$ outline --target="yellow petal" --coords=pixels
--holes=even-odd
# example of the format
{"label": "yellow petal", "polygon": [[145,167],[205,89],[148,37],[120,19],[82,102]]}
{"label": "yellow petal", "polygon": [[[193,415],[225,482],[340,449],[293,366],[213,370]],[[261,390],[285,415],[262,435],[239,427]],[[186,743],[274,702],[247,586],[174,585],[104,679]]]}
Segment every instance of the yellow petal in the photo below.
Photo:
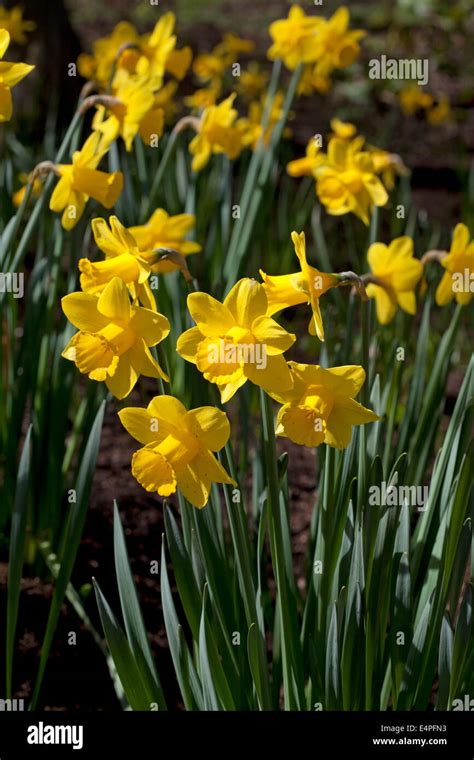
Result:
{"label": "yellow petal", "polygon": [[296,305],[308,302],[309,296],[306,280],[302,272],[286,275],[269,276],[260,269],[260,274],[264,282],[263,286],[267,295],[268,305],[267,314],[270,316],[280,310]]}
{"label": "yellow petal", "polygon": [[147,444],[159,440],[156,428],[160,428],[154,424],[154,419],[146,409],[129,407],[119,411],[118,415],[123,426],[131,436],[143,444]]}
{"label": "yellow petal", "polygon": [[374,284],[369,284],[366,289],[369,298],[375,298],[376,302],[376,308],[377,318],[381,325],[386,325],[391,321],[395,315],[397,306],[397,301],[393,294],[388,292],[385,288]]}
{"label": "yellow petal", "polygon": [[226,403],[234,396],[238,389],[244,385],[247,381],[247,379],[243,372],[236,379],[227,383],[217,384],[221,395],[221,403]]}
{"label": "yellow petal", "polygon": [[196,363],[196,357],[200,343],[206,338],[197,327],[193,327],[182,333],[177,342],[177,352],[186,360],[193,363]]}
{"label": "yellow petal", "polygon": [[224,300],[224,304],[232,314],[236,324],[242,327],[250,328],[255,319],[260,316],[264,316],[267,312],[268,302],[263,286],[255,280],[248,278],[243,278],[235,284]]}
{"label": "yellow petal", "polygon": [[229,439],[230,435],[230,426],[228,418],[224,412],[213,407],[201,407],[187,412],[185,419],[188,427],[191,432],[198,437],[204,446],[211,451],[217,452],[223,448]]}
{"label": "yellow petal", "polygon": [[266,390],[278,392],[288,390],[292,388],[293,382],[290,371],[286,362],[282,355],[276,356],[268,356],[266,360],[266,366],[253,364],[244,364],[243,371],[245,376],[258,386]]}
{"label": "yellow petal", "polygon": [[166,459],[155,449],[150,447],[146,447],[138,450],[132,457],[132,474],[144,489],[150,492],[157,492],[165,498],[176,491],[176,476],[172,467]]}
{"label": "yellow petal", "polygon": [[412,315],[416,315],[416,299],[414,291],[405,291],[403,292],[397,292],[397,300],[400,307],[406,312]]}
{"label": "yellow petal", "polygon": [[132,308],[132,316],[130,322],[130,328],[138,335],[143,338],[147,346],[153,346],[157,344],[167,337],[170,331],[170,324],[167,318],[158,312],[141,307],[137,308]]}
{"label": "yellow petal", "polygon": [[169,378],[163,371],[158,363],[152,355],[144,340],[139,339],[131,346],[126,355],[134,371],[139,375],[143,375],[149,377],[160,377],[167,382],[169,382]]}
{"label": "yellow petal", "polygon": [[92,197],[108,209],[113,207],[117,201],[123,189],[123,174],[120,172],[115,172],[111,174],[101,171],[83,166],[75,167],[74,176],[74,185],[75,189]]}
{"label": "yellow petal", "polygon": [[327,421],[327,429],[325,438],[325,442],[330,445],[337,448],[346,448],[350,442],[352,435],[352,426],[378,421],[379,417],[373,412],[352,399],[347,399],[346,401],[338,403],[331,412]]}
{"label": "yellow petal", "polygon": [[0,62],[0,78],[7,87],[12,87],[19,83],[25,77],[35,68],[33,65],[22,63],[14,63]]}
{"label": "yellow petal", "polygon": [[97,307],[100,313],[112,320],[117,319],[127,323],[129,322],[131,315],[131,307],[127,287],[121,279],[114,277],[105,288],[98,300]]}
{"label": "yellow petal", "polygon": [[49,208],[56,213],[60,213],[68,205],[71,188],[71,183],[70,176],[66,175],[67,176],[61,176],[55,187],[50,199]]}
{"label": "yellow petal", "polygon": [[167,395],[155,396],[146,409],[152,416],[157,418],[160,424],[160,429],[162,423],[167,423],[178,429],[184,427],[184,420],[187,410],[181,402],[173,396]]}
{"label": "yellow petal", "polygon": [[454,296],[452,285],[452,276],[450,272],[445,272],[437,288],[435,298],[436,302],[438,306],[443,306],[451,302]]}
{"label": "yellow petal", "polygon": [[0,84],[0,122],[5,122],[10,120],[13,112],[13,105],[11,93],[10,88]]}
{"label": "yellow petal", "polygon": [[280,410],[278,414],[276,431],[278,435],[282,435],[289,438],[297,444],[312,447],[320,445],[324,441],[326,430],[326,422],[317,409],[304,406],[294,406],[290,404],[285,404]]}
{"label": "yellow petal", "polygon": [[204,480],[200,473],[194,465],[194,461],[176,468],[177,483],[185,498],[194,506],[198,508],[203,508],[207,503],[209,496],[211,485],[211,481],[209,477]]}
{"label": "yellow petal", "polygon": [[465,250],[469,243],[470,236],[468,227],[464,224],[458,223],[454,229],[450,253],[461,253]]}
{"label": "yellow petal", "polygon": [[9,32],[5,29],[0,28],[0,59],[3,57],[10,43],[10,36]]}
{"label": "yellow petal", "polygon": [[138,375],[131,365],[127,355],[125,354],[119,357],[117,368],[113,376],[107,377],[106,384],[111,393],[117,398],[120,399],[124,398],[129,395],[136,383],[138,378]]}
{"label": "yellow petal", "polygon": [[205,293],[199,292],[190,294],[187,300],[188,308],[198,328],[203,335],[207,337],[216,337],[225,335],[235,324],[233,316],[227,306],[221,303],[216,299]]}
{"label": "yellow petal", "polygon": [[275,355],[280,354],[287,350],[296,340],[296,336],[288,332],[270,317],[265,316],[256,318],[252,324],[251,332],[257,341],[265,346],[266,353],[269,355]]}
{"label": "yellow petal", "polygon": [[108,324],[110,320],[98,311],[98,299],[94,296],[84,293],[77,292],[67,295],[61,299],[61,304],[63,311],[70,322],[80,330],[91,332],[98,332]]}

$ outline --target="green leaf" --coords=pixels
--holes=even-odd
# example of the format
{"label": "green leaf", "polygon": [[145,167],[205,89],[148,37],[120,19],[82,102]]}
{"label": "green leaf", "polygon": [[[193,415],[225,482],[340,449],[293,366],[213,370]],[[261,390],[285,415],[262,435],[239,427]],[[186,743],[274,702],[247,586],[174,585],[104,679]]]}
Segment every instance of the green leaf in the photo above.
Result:
{"label": "green leaf", "polygon": [[102,402],[97,414],[88,439],[79,469],[76,486],[76,502],[71,505],[71,510],[65,531],[64,545],[66,549],[62,560],[50,609],[41,651],[40,663],[31,703],[31,709],[35,709],[37,704],[54,634],[59,617],[61,605],[64,599],[74,564],[84,525],[93,477],[95,470],[98,453],[105,406],[105,402]]}
{"label": "green leaf", "polygon": [[148,683],[150,693],[154,694],[154,699],[160,710],[166,710],[166,704],[159,678],[157,674],[142,615],[128,559],[127,550],[117,504],[114,500],[114,550],[116,574],[124,622],[128,640],[136,662],[142,674],[142,680]]}
{"label": "green leaf", "polygon": [[438,669],[439,679],[439,686],[436,710],[441,711],[449,709],[449,699],[453,644],[453,632],[450,623],[448,613],[445,613],[442,621],[439,649]]}
{"label": "green leaf", "polygon": [[30,424],[24,442],[18,469],[16,490],[11,525],[8,576],[7,620],[6,625],[6,697],[10,700],[12,693],[12,678],[14,647],[14,641],[17,623],[19,605],[22,569],[26,537],[26,532],[28,505],[28,495],[30,471],[30,450],[32,426]]}
{"label": "green leaf", "polygon": [[94,584],[100,616],[106,639],[120,680],[127,699],[133,710],[150,711],[155,696],[149,691],[148,684],[142,677],[142,672],[136,661],[135,657],[127,640],[99,586],[95,580]]}

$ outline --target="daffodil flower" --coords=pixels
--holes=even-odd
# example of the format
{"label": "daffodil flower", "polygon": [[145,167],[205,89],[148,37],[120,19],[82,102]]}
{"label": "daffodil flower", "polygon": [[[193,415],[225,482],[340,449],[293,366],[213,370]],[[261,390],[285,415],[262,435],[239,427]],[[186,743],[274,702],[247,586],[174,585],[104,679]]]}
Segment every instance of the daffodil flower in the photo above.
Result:
{"label": "daffodil flower", "polygon": [[20,6],[16,6],[9,10],[0,5],[0,29],[5,30],[9,33],[12,41],[20,45],[25,45],[28,40],[26,34],[35,30],[36,26],[35,22],[23,19],[23,10]]}
{"label": "daffodil flower", "polygon": [[203,169],[208,162],[212,154],[224,153],[231,159],[235,159],[241,151],[242,147],[241,134],[235,126],[237,111],[231,106],[237,94],[233,93],[225,100],[219,104],[205,109],[199,122],[198,132],[189,145],[189,150],[193,156],[192,167],[193,171],[197,172]]}
{"label": "daffodil flower", "polygon": [[[117,24],[110,35],[96,40],[93,44],[93,55],[82,53],[78,58],[78,71],[84,78],[96,81],[104,90],[109,82],[113,66],[118,70],[123,67],[132,73],[135,71],[136,64],[139,57],[140,37],[136,29],[131,23],[123,21]],[[130,57],[130,46],[136,48]]]}
{"label": "daffodil flower", "polygon": [[360,53],[359,41],[366,33],[361,30],[349,30],[350,16],[347,6],[341,6],[330,19],[324,19],[322,24],[318,29],[314,42],[313,53],[317,62],[315,73],[325,77],[337,68],[342,69],[347,68],[356,60]]}
{"label": "daffodil flower", "polygon": [[[195,224],[195,216],[191,214],[182,214],[171,216],[163,209],[159,208],[155,210],[146,224],[129,228],[130,232],[137,244],[140,251],[150,251],[162,249],[167,249],[176,251],[185,257],[201,251],[201,247],[198,243],[184,239]],[[150,264],[152,272],[163,274],[173,271],[178,268],[178,265],[168,260],[158,261]]]}
{"label": "daffodil flower", "polygon": [[287,173],[292,177],[310,176],[315,176],[316,169],[324,162],[324,156],[320,151],[319,146],[314,138],[311,138],[306,147],[306,154],[304,158],[297,159],[292,161],[287,164]]}
{"label": "daffodil flower", "polygon": [[104,136],[104,144],[109,145],[121,135],[127,151],[131,150],[135,136],[143,130],[146,135],[153,133],[160,137],[163,131],[164,119],[164,113],[162,109],[154,109],[155,99],[150,80],[145,77],[130,77],[126,75],[121,77],[120,84],[114,88],[114,93],[113,97],[92,96],[91,100],[104,101],[104,105],[99,105],[91,126]]}
{"label": "daffodil flower", "polygon": [[474,296],[474,240],[470,240],[469,228],[463,224],[458,224],[455,228],[449,253],[439,262],[446,270],[436,290],[436,302],[439,306],[443,306],[451,302],[454,297],[460,305],[468,305]]}
{"label": "daffodil flower", "polygon": [[293,383],[283,353],[295,342],[295,336],[287,332],[268,315],[268,300],[263,286],[253,279],[245,278],[237,282],[222,303],[206,293],[193,293],[188,296],[188,308],[197,325],[182,334],[178,340],[177,351],[185,359],[193,363],[209,382],[217,384],[221,394],[222,403],[229,401],[239,388],[248,380],[265,389],[290,389]]}
{"label": "daffodil flower", "polygon": [[113,395],[120,399],[129,395],[140,375],[169,380],[148,349],[158,344],[169,334],[170,326],[167,318],[155,311],[131,305],[127,288],[122,280],[114,277],[99,297],[81,292],[69,294],[62,299],[62,308],[67,318],[79,331],[71,339],[62,353],[64,358],[74,362],[79,370],[93,380],[104,381]]}
{"label": "daffodil flower", "polygon": [[156,303],[148,280],[151,270],[150,262],[157,257],[152,251],[141,252],[132,234],[121,223],[116,216],[110,216],[110,228],[104,219],[98,217],[92,221],[92,228],[95,241],[98,247],[106,256],[105,261],[93,262],[86,258],[80,259],[78,265],[81,273],[80,280],[81,287],[84,292],[97,295],[101,293],[109,282],[115,277],[119,277],[128,287],[134,300],[138,299],[146,308],[156,310]]}
{"label": "daffodil flower", "polygon": [[70,230],[76,225],[82,214],[88,199],[92,197],[108,209],[113,207],[121,194],[123,186],[123,175],[121,172],[107,173],[96,169],[109,147],[102,142],[102,137],[98,132],[93,132],[86,141],[80,151],[75,151],[72,158],[72,165],[59,164],[55,168],[60,178],[52,194],[50,201],[50,209],[58,213],[62,212],[62,225],[66,230]]}
{"label": "daffodil flower", "polygon": [[415,288],[423,273],[423,266],[421,262],[414,258],[413,241],[409,236],[403,236],[392,241],[388,246],[378,242],[372,244],[369,248],[367,258],[374,278],[367,278],[366,292],[369,298],[375,298],[377,317],[379,322],[384,325],[390,322],[395,315],[398,306],[411,315],[416,314],[416,303]]}
{"label": "daffodil flower", "polygon": [[365,224],[369,224],[369,213],[374,206],[383,206],[387,203],[388,195],[382,183],[376,175],[373,161],[368,151],[362,151],[364,139],[360,137],[350,142],[336,138],[330,140],[328,148],[327,160],[316,170],[317,178],[316,193],[330,215],[341,215],[352,212],[362,219]]}
{"label": "daffodil flower", "polygon": [[359,404],[355,399],[365,381],[365,372],[363,367],[350,365],[325,369],[319,366],[289,362],[294,384],[290,391],[269,393],[272,397],[283,405],[279,411],[276,424],[276,435],[288,437],[297,444],[312,447],[325,443],[339,449],[346,448],[351,440],[353,426],[376,421],[380,418],[372,411]]}
{"label": "daffodil flower", "polygon": [[13,108],[11,89],[25,78],[35,67],[25,63],[11,63],[2,60],[7,50],[10,43],[10,33],[5,29],[0,28],[0,123],[8,121],[11,119]]}
{"label": "daffodil flower", "polygon": [[207,503],[213,482],[237,485],[214,455],[225,446],[230,436],[230,425],[225,413],[213,407],[201,407],[188,411],[178,399],[167,395],[154,397],[146,409],[126,408],[119,412],[120,420],[128,432],[145,446],[134,453],[132,460],[132,474],[147,492],[156,492],[163,497],[168,497],[179,489],[187,500],[197,508],[203,508]]}
{"label": "daffodil flower", "polygon": [[306,15],[299,5],[293,5],[290,9],[287,19],[281,19],[272,23],[268,29],[273,41],[267,55],[270,60],[281,59],[289,70],[295,70],[299,64],[315,62],[317,55],[315,48],[315,42],[318,30],[322,27],[324,22],[322,18]]}
{"label": "daffodil flower", "polygon": [[331,288],[339,285],[339,279],[337,275],[324,273],[308,264],[307,260],[305,236],[303,232],[299,234],[293,231],[291,236],[300,265],[301,271],[293,274],[272,276],[266,274],[260,270],[268,302],[268,314],[271,315],[288,307],[304,303],[310,304],[313,312],[309,325],[309,332],[313,335],[317,335],[320,340],[324,342],[324,331],[319,303],[319,298]]}
{"label": "daffodil flower", "polygon": [[349,122],[344,122],[338,118],[334,118],[329,122],[333,133],[330,137],[336,137],[343,140],[350,140],[356,135],[357,129],[355,125]]}

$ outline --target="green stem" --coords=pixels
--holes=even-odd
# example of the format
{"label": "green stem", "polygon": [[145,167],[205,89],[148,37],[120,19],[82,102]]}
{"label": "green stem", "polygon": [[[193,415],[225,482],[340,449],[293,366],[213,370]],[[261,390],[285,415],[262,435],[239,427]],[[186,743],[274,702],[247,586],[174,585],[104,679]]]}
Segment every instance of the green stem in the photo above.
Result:
{"label": "green stem", "polygon": [[291,639],[291,624],[289,618],[289,605],[287,581],[285,567],[283,540],[280,505],[280,490],[278,476],[273,415],[270,400],[266,393],[261,388],[260,392],[263,432],[264,452],[266,467],[269,526],[277,592],[278,608],[281,626],[281,641],[283,670],[284,702],[286,710],[296,709],[293,690]]}
{"label": "green stem", "polygon": [[[54,174],[50,174],[46,180],[43,190],[34,207],[31,215],[23,233],[8,271],[14,272],[18,270],[26,253],[30,240],[37,225],[53,185],[57,178]],[[54,160],[55,164],[61,163],[65,157],[76,130],[79,126],[83,117],[79,110],[77,110],[71,122]],[[8,248],[13,242],[11,237],[8,243]]]}
{"label": "green stem", "polygon": [[150,193],[147,213],[146,218],[142,220],[143,222],[150,217],[155,208],[160,188],[165,172],[174,150],[179,133],[175,131],[172,131],[168,139],[168,141],[153,181]]}
{"label": "green stem", "polygon": [[[302,66],[299,66],[294,72],[288,88],[283,107],[282,117],[273,129],[269,146],[264,151],[263,157],[259,165],[258,175],[252,176],[251,186],[248,174],[245,185],[249,182],[250,194],[248,205],[243,214],[241,208],[241,219],[234,229],[228,254],[226,266],[224,272],[226,276],[228,289],[234,283],[237,278],[252,236],[257,216],[272,167],[273,167],[276,148],[281,139],[283,132],[302,72]],[[246,188],[244,185],[244,195]]]}

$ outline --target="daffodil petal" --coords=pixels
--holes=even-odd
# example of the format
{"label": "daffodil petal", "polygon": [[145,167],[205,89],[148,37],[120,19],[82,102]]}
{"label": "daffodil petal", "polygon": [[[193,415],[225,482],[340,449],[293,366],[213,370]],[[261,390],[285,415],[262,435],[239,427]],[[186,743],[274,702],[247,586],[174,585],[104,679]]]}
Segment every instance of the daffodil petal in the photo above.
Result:
{"label": "daffodil petal", "polygon": [[230,435],[230,425],[226,414],[222,411],[213,407],[201,407],[187,412],[185,417],[186,423],[190,431],[199,438],[202,444],[208,449],[215,452],[220,451],[225,445],[229,439]]}

